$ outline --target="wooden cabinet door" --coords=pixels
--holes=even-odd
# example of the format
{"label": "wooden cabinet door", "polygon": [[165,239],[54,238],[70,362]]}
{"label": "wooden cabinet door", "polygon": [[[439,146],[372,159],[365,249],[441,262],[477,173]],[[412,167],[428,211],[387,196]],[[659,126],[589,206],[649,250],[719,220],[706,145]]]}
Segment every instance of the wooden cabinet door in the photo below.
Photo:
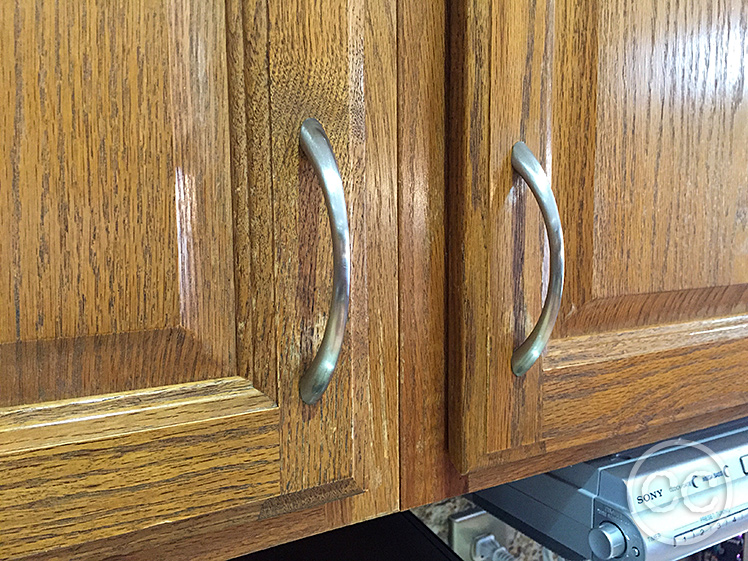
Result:
{"label": "wooden cabinet door", "polygon": [[[396,234],[385,229],[395,203],[392,176],[378,170],[394,164],[389,116],[372,122],[368,107],[384,107],[379,60],[369,72],[363,54],[377,45],[386,61],[395,44],[363,17],[364,2],[157,0],[76,0],[72,2],[4,2],[0,8],[0,473],[0,557],[16,559],[46,551],[44,558],[100,558],[126,555],[144,545],[134,538],[146,529],[150,545],[198,532],[208,544],[213,530],[230,520],[263,519],[388,485],[361,517],[394,509],[397,502],[397,400],[385,390],[397,385],[396,332]],[[318,180],[299,150],[299,128],[306,117],[317,117],[327,129],[343,178],[352,242],[352,283],[349,321],[338,368],[322,400],[311,407],[299,398],[299,378],[316,351],[325,328],[332,278],[330,228]],[[371,122],[377,148],[368,149],[367,125]],[[372,79],[372,93],[364,95],[364,84]]]}
{"label": "wooden cabinet door", "polygon": [[[456,2],[452,27],[452,100],[450,216],[450,444],[452,457],[463,472],[533,456],[539,471],[747,415],[748,305],[748,160],[747,5],[739,0],[690,0],[676,4],[611,0],[518,2]],[[513,143],[525,140],[552,179],[566,243],[566,279],[560,312],[545,352],[525,377],[513,376],[509,358],[537,321],[548,280],[548,250],[542,218],[527,185],[513,172],[510,157]]]}

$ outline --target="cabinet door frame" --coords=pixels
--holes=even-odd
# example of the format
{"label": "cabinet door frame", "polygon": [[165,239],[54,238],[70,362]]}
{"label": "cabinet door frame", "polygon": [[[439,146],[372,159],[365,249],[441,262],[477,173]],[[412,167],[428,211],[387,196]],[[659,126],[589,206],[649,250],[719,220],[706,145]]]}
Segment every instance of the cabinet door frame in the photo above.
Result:
{"label": "cabinet door frame", "polygon": [[[688,51],[689,29],[665,27],[665,16],[640,3],[628,13],[624,30],[613,2],[469,2],[453,2],[450,155],[448,242],[449,451],[461,474],[470,473],[469,481],[489,480],[479,472],[498,474],[501,466],[531,458],[538,472],[748,415],[748,398],[738,382],[748,351],[745,335],[748,286],[737,281],[727,286],[692,287],[684,280],[682,290],[670,274],[662,289],[638,290],[647,283],[634,283],[630,294],[623,274],[606,286],[596,277],[604,259],[622,258],[620,247],[599,249],[598,218],[614,229],[618,226],[636,250],[645,245],[631,225],[639,218],[615,221],[615,207],[600,209],[599,168],[613,157],[624,171],[610,175],[608,190],[632,188],[622,178],[636,166],[620,144],[632,137],[630,122],[599,129],[614,108],[631,120],[635,84],[620,85],[620,91],[604,91],[603,66],[653,72],[646,61],[653,24],[676,43],[669,48]],[[545,232],[536,202],[509,162],[513,143],[522,139],[536,154],[552,180],[565,233],[567,273],[562,308],[546,352],[526,375],[519,378],[510,373],[510,358],[538,318],[548,278]],[[726,35],[727,16],[741,9],[737,6],[719,15],[692,2],[682,9],[709,22],[714,33]],[[714,71],[726,71],[727,39],[711,43],[719,63]],[[677,81],[671,95],[702,95],[705,89]],[[636,62],[626,62],[622,45],[640,49]],[[684,132],[684,144],[703,141],[694,128]],[[631,38],[637,25],[643,26],[644,47]],[[729,108],[705,105],[719,120]],[[684,258],[680,264],[704,272],[703,265]],[[667,25],[690,21],[679,11]],[[696,124],[711,132],[708,120],[694,116]],[[653,138],[673,131],[665,128],[648,132]],[[683,73],[672,79],[707,79]],[[619,32],[608,44],[601,34]],[[715,98],[737,100],[745,97],[723,94]],[[659,95],[641,87],[640,97]],[[701,255],[706,241],[694,239]],[[728,131],[738,135],[745,131],[738,125]],[[673,241],[683,251],[684,239]],[[701,199],[683,204],[697,207]],[[604,59],[618,56],[617,65]],[[729,81],[716,81],[725,90]],[[733,390],[710,390],[715,385]]]}
{"label": "cabinet door frame", "polygon": [[[297,27],[282,25],[286,16],[304,13],[304,1],[292,10],[278,2],[228,0],[205,5],[188,0],[174,0],[170,33],[175,94],[184,108],[196,107],[206,97],[211,99],[207,128],[191,130],[214,154],[203,162],[223,172],[222,188],[233,193],[230,248],[202,247],[206,259],[228,261],[237,271],[220,280],[231,296],[218,313],[237,314],[237,346],[227,364],[239,375],[5,408],[0,411],[0,463],[6,471],[2,552],[16,559],[45,552],[43,558],[99,558],[103,555],[126,555],[130,558],[226,558],[398,508],[397,280],[396,191],[395,2],[342,2],[333,15],[320,8]],[[317,116],[326,126],[342,167],[353,237],[353,286],[351,313],[340,372],[318,405],[305,406],[298,396],[298,378],[320,340],[325,323],[308,325],[303,335],[284,339],[292,325],[327,309],[327,294],[320,294],[303,313],[279,318],[280,300],[298,288],[283,270],[278,251],[306,247],[297,239],[280,250],[267,237],[285,235],[296,214],[278,222],[278,193],[302,193],[315,208],[315,231],[329,237],[321,194],[309,165],[298,157],[298,127],[305,116]],[[288,93],[300,84],[281,68],[316,30],[320,35],[304,56],[322,58],[330,46],[323,33],[339,33],[345,87],[338,97],[323,98],[312,90]],[[214,52],[207,70],[196,52],[183,48],[185,39],[227,42],[226,59]],[[322,106],[289,108],[293,95],[308,96]],[[298,283],[325,288],[324,270],[308,281],[302,278]],[[271,133],[273,118],[285,125]],[[188,127],[190,114],[186,111],[181,126]]]}

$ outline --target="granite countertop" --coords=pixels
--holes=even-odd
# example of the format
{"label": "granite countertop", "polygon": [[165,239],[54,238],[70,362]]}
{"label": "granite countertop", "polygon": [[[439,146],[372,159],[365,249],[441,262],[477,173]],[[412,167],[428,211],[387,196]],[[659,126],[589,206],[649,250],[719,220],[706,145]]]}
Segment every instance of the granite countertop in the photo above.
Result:
{"label": "granite countertop", "polygon": [[[448,544],[448,519],[453,514],[476,507],[468,498],[460,496],[429,505],[415,508],[411,511],[443,541]],[[564,561],[561,557],[542,546],[530,538],[513,528],[506,526],[506,534],[500,537],[499,542],[519,561]]]}

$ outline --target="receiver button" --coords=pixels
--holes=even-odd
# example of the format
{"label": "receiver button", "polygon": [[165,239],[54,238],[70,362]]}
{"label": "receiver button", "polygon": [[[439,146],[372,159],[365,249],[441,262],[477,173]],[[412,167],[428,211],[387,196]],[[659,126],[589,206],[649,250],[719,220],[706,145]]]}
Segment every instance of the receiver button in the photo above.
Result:
{"label": "receiver button", "polygon": [[748,455],[747,455],[740,458],[741,465],[744,473],[748,475]]}
{"label": "receiver button", "polygon": [[607,560],[619,557],[623,555],[626,549],[626,540],[622,531],[615,525],[609,522],[602,522],[598,528],[591,530],[588,536],[588,541],[593,554],[600,559]]}

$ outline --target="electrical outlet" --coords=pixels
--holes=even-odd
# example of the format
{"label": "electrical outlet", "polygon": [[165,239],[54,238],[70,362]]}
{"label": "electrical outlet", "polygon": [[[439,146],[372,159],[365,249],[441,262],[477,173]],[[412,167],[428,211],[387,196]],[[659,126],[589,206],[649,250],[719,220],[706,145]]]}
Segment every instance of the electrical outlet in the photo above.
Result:
{"label": "electrical outlet", "polygon": [[464,561],[472,561],[472,547],[476,538],[491,533],[499,543],[506,543],[508,528],[504,523],[480,508],[474,508],[449,516],[449,544],[453,551]]}

